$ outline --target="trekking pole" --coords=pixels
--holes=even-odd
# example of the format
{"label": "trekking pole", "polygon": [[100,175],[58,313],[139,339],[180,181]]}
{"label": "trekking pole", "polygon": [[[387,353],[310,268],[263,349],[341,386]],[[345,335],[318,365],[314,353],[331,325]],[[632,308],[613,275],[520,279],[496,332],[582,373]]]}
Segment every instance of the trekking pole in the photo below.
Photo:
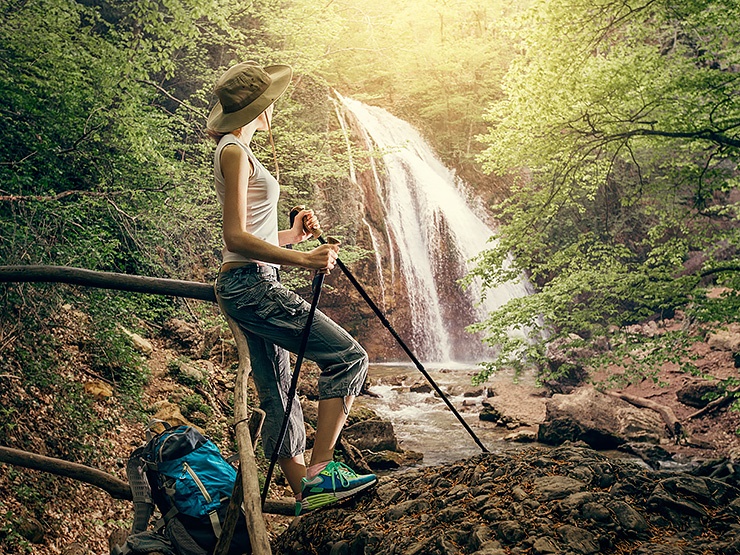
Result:
{"label": "trekking pole", "polygon": [[[312,285],[312,300],[306,322],[302,334],[291,382],[282,423],[266,476],[261,497],[261,501],[263,509],[265,504],[270,483],[275,465],[279,457],[279,452],[283,444],[289,423],[293,400],[296,394],[300,370],[304,357],[313,321],[324,281],[325,275],[328,274],[328,270],[319,270],[314,277]],[[321,234],[320,230],[311,232],[317,236],[316,233]],[[295,216],[291,211],[291,223]]]}
{"label": "trekking pole", "polygon": [[[366,291],[340,259],[336,258],[336,263],[381,322],[396,340],[400,346],[409,357],[416,367],[422,374],[476,443],[484,453],[490,452],[484,445],[469,425],[451,403],[449,399],[442,391],[428,372],[402,339],[379,308],[370,297]],[[329,242],[323,238],[321,229],[314,233],[314,237],[323,244]],[[291,212],[291,217],[293,218],[304,207],[294,207]]]}

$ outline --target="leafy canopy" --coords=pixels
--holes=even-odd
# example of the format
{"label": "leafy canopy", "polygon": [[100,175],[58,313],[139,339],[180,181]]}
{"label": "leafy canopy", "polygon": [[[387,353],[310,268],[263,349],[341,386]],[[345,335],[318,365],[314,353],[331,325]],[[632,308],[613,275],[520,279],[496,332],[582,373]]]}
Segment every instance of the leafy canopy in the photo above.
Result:
{"label": "leafy canopy", "polygon": [[[479,137],[486,147],[479,159],[489,173],[517,173],[509,198],[496,207],[501,223],[497,239],[480,259],[475,274],[490,286],[527,272],[538,289],[530,298],[513,300],[475,327],[487,332],[490,342],[503,345],[499,358],[487,366],[480,378],[506,365],[543,361],[545,341],[562,337],[594,338],[647,318],[670,316],[680,309],[705,320],[737,319],[739,284],[737,166],[740,143],[740,48],[740,6],[735,0],[538,0],[519,18],[514,38],[523,50],[513,61],[503,83],[505,98],[492,104],[486,115],[489,130]],[[657,346],[635,345],[630,337],[610,336],[613,346],[626,345],[619,355],[649,352]],[[708,299],[706,287],[722,287],[719,299]],[[511,328],[526,330],[527,339],[507,337]]]}

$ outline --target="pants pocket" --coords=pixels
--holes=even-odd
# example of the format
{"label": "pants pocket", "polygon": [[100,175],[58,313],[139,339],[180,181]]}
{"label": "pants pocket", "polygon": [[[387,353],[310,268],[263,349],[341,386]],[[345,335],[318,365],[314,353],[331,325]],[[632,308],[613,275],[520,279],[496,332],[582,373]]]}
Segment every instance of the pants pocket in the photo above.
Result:
{"label": "pants pocket", "polygon": [[234,270],[225,276],[220,277],[217,283],[217,292],[219,297],[224,300],[233,304],[237,309],[254,308],[259,305],[270,287],[270,285],[263,280],[252,274],[238,274],[238,270]]}
{"label": "pants pocket", "polygon": [[308,312],[310,308],[307,302],[295,293],[286,289],[280,287],[278,288],[273,288],[266,292],[259,303],[254,309],[255,315],[277,326],[295,331],[302,331],[306,324]]}

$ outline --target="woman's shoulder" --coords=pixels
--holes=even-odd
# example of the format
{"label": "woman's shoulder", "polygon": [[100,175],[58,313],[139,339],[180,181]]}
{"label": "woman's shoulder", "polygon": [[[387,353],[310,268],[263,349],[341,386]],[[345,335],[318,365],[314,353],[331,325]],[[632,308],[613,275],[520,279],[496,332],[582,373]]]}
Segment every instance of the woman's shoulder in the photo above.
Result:
{"label": "woman's shoulder", "polygon": [[222,145],[220,145],[219,157],[222,170],[231,167],[238,167],[248,163],[249,167],[249,176],[253,173],[254,164],[252,161],[248,151],[244,148],[242,144],[237,141]]}

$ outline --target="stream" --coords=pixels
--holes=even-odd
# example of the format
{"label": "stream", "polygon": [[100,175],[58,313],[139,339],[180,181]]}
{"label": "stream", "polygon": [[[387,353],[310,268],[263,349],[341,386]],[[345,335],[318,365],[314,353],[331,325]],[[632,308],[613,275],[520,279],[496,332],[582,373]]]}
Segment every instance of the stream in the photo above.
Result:
{"label": "stream", "polygon": [[[371,363],[369,370],[370,392],[378,397],[360,396],[355,403],[375,410],[381,417],[391,420],[401,449],[424,453],[423,465],[432,465],[451,462],[479,454],[481,450],[452,412],[434,392],[415,392],[410,390],[428,382],[412,363]],[[493,423],[479,420],[478,415],[489,388],[515,388],[512,376],[502,375],[495,377],[483,386],[472,386],[471,380],[478,370],[477,366],[453,363],[423,365],[488,450],[492,452],[512,447],[512,443],[502,440],[512,431],[496,427]]]}

